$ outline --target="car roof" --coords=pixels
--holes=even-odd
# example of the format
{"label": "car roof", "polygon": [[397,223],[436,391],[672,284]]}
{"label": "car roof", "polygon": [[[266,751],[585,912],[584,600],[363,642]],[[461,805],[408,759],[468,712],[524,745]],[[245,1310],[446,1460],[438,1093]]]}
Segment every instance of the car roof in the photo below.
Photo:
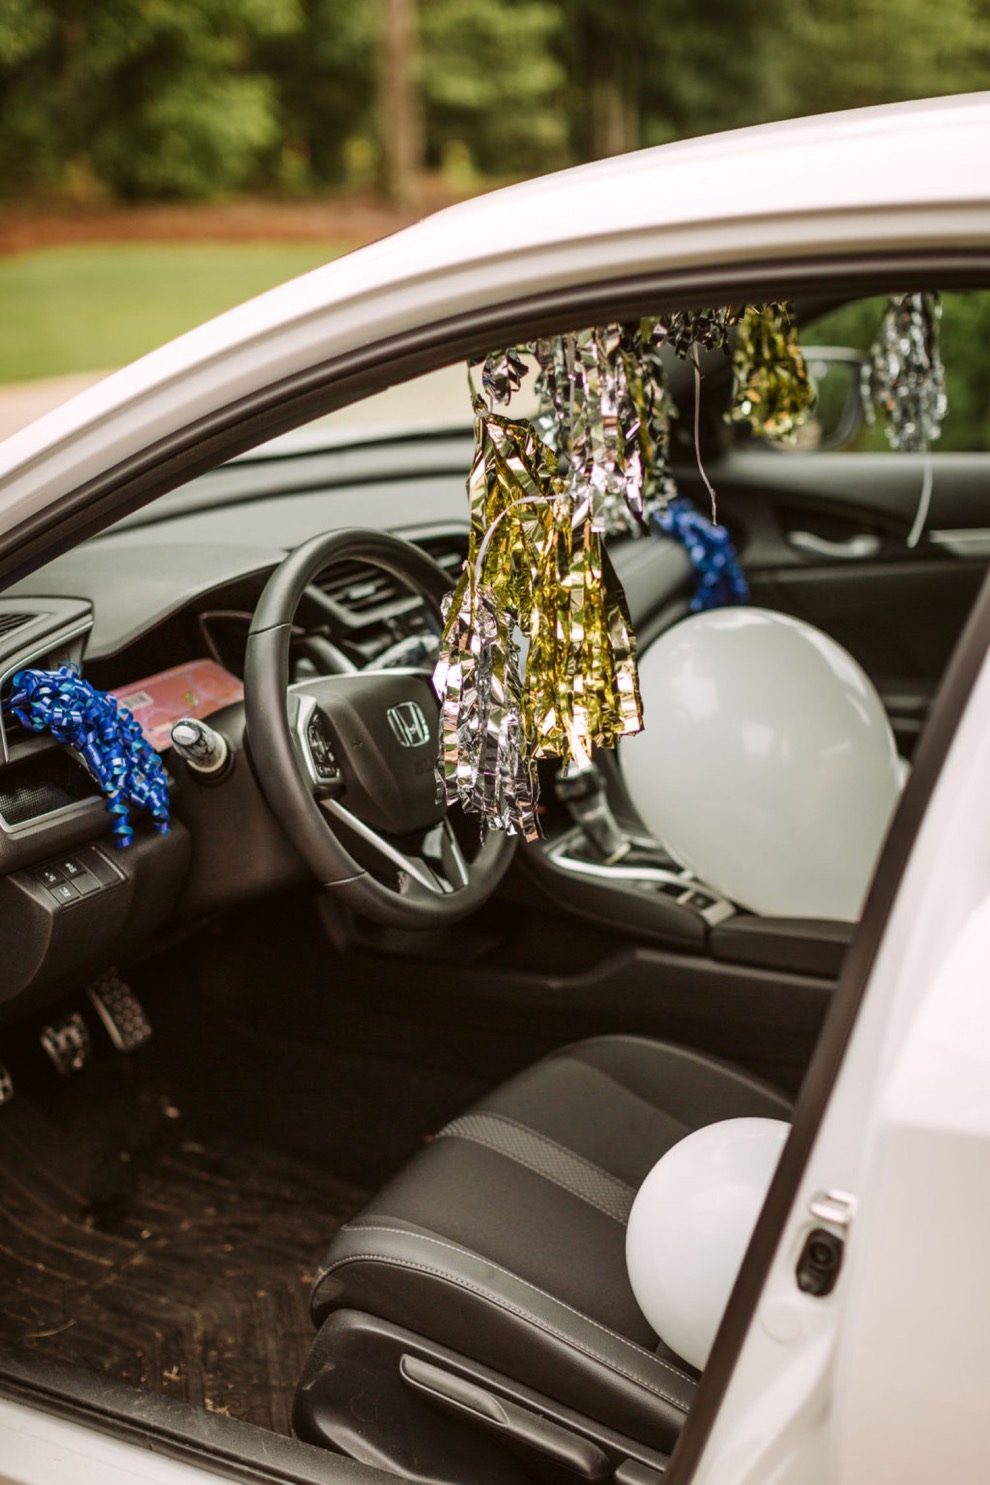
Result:
{"label": "car roof", "polygon": [[320,362],[477,309],[625,275],[863,253],[984,248],[990,240],[990,209],[985,164],[990,148],[990,92],[872,108],[748,128],[644,150],[525,182],[461,203],[268,292],[210,321],[109,377],[0,444],[0,522],[6,526],[176,428]]}

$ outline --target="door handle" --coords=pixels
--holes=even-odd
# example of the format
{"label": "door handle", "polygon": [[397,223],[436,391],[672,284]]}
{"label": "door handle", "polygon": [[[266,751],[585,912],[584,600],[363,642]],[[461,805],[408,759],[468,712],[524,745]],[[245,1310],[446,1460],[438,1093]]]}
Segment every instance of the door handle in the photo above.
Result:
{"label": "door handle", "polygon": [[834,541],[807,531],[797,530],[788,533],[786,538],[791,547],[805,556],[844,561],[863,561],[877,556],[881,549],[881,541],[878,536],[868,533],[859,533],[844,540]]}

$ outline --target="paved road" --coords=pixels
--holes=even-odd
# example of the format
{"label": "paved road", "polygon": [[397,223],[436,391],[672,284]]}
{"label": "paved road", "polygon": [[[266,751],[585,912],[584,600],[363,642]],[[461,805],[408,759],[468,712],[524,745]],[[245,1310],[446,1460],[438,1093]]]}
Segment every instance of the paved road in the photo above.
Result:
{"label": "paved road", "polygon": [[14,384],[0,385],[0,438],[4,438],[84,390],[102,377],[106,372],[91,372]]}
{"label": "paved road", "polygon": [[[453,426],[470,423],[471,415],[466,373],[460,363],[368,399],[322,420],[330,425],[360,427]],[[6,437],[92,385],[108,373],[94,372],[0,386],[0,438]],[[513,412],[525,417],[535,411],[535,399],[526,397],[524,390],[513,403]]]}

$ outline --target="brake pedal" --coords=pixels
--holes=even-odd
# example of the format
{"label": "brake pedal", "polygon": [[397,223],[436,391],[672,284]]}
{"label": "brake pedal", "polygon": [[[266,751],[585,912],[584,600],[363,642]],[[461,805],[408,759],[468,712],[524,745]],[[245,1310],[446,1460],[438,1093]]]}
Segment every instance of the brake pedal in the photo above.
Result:
{"label": "brake pedal", "polygon": [[81,1069],[88,1059],[91,1049],[91,1043],[88,1030],[81,1014],[73,1013],[59,1021],[45,1025],[40,1034],[41,1045],[61,1076],[66,1076]]}
{"label": "brake pedal", "polygon": [[152,1026],[136,995],[115,970],[110,970],[87,987],[88,997],[101,1020],[115,1049],[121,1053],[129,1053],[146,1044],[152,1034]]}

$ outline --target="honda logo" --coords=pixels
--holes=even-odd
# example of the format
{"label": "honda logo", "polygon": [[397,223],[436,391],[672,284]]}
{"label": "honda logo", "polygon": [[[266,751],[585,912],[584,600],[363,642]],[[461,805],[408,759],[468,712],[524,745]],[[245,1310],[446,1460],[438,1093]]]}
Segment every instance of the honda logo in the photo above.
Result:
{"label": "honda logo", "polygon": [[400,745],[406,748],[412,748],[427,744],[431,739],[431,730],[424,712],[415,701],[405,701],[388,710],[387,717],[393,733]]}

